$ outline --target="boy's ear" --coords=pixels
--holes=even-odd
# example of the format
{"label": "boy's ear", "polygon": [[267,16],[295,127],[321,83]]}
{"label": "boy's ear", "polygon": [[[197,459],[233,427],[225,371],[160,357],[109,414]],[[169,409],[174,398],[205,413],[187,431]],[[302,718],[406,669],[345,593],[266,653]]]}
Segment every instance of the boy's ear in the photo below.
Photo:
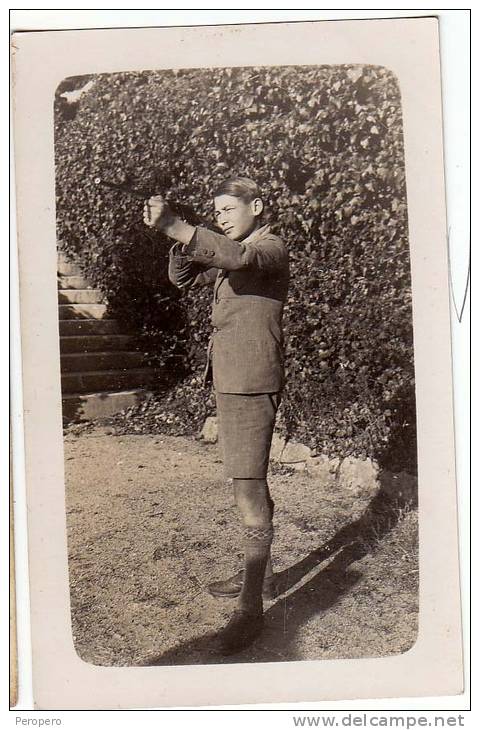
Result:
{"label": "boy's ear", "polygon": [[261,198],[254,198],[251,202],[252,211],[255,216],[260,216],[264,210],[264,206],[263,202]]}

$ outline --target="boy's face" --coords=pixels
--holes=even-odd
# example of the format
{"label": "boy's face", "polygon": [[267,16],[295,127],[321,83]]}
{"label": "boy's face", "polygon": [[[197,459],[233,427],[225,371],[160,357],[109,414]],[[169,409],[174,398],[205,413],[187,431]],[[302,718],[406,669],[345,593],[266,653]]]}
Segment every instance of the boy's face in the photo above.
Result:
{"label": "boy's face", "polygon": [[259,217],[263,209],[263,203],[258,197],[248,203],[239,198],[229,195],[221,195],[214,198],[215,220],[217,225],[226,236],[233,240],[240,241],[244,239],[258,227]]}

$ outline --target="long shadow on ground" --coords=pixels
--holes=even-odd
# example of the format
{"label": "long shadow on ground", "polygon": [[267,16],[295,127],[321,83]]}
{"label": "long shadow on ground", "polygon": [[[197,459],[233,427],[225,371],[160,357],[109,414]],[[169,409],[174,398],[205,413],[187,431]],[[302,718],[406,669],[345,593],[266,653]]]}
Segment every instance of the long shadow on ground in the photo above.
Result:
{"label": "long shadow on ground", "polygon": [[[379,541],[397,524],[402,508],[406,506],[381,490],[370,503],[360,518],[343,527],[329,540],[296,564],[277,574],[281,593],[286,594],[265,612],[265,628],[262,634],[251,647],[231,657],[223,657],[217,650],[215,633],[209,633],[186,642],[157,656],[151,657],[145,664],[151,666],[285,661],[298,659],[295,646],[300,630],[315,616],[333,607],[362,577],[362,573],[349,567],[375,549]],[[326,565],[323,569],[315,570],[325,561]],[[291,589],[301,583],[295,591]]]}

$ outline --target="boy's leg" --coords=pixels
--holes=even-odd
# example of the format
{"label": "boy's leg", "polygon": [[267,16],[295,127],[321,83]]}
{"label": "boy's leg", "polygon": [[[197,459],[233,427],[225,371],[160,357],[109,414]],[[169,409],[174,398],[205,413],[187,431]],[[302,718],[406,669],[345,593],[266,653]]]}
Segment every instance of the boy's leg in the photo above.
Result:
{"label": "boy's leg", "polygon": [[[248,524],[256,525],[257,523],[268,526],[267,521],[262,518],[266,511],[265,504],[265,498],[267,504],[270,524],[273,520],[274,508],[274,502],[271,497],[266,479],[247,479],[243,480],[233,479],[235,501],[240,513],[244,527]],[[214,582],[208,585],[209,592],[216,597],[237,597],[241,592],[244,570],[228,578]],[[275,585],[273,581],[273,570],[270,547],[269,545],[264,577],[266,582],[263,587],[263,596],[269,599],[275,598]],[[251,491],[259,497],[259,504],[253,507],[253,512],[262,514],[260,521],[250,518],[252,511],[248,495]],[[243,517],[243,511],[247,516],[247,522]],[[247,498],[243,495],[246,491]]]}
{"label": "boy's leg", "polygon": [[235,500],[241,516],[244,528],[244,565],[243,576],[210,585],[209,590],[214,595],[239,595],[238,607],[228,624],[220,634],[220,642],[223,652],[227,654],[234,653],[250,645],[260,633],[263,625],[263,605],[262,596],[265,572],[269,564],[270,548],[273,536],[272,518],[274,505],[270,496],[266,479],[268,460],[276,413],[280,398],[279,393],[246,395],[238,394],[217,394],[217,412],[223,444],[225,472],[233,477]]}
{"label": "boy's leg", "polygon": [[[267,561],[265,571],[265,578],[271,578],[273,575],[273,569],[271,555],[271,547],[269,547]],[[269,506],[270,514],[270,522],[272,522],[272,526],[273,528],[274,503],[273,499],[271,497],[268,486],[267,481],[266,483],[267,501]]]}
{"label": "boy's leg", "polygon": [[234,479],[234,491],[236,503],[241,515],[244,529],[244,573],[242,589],[239,598],[239,608],[250,613],[259,614],[263,612],[262,591],[264,578],[270,555],[270,548],[273,537],[273,527],[272,523],[273,505],[265,479]]}
{"label": "boy's leg", "polygon": [[244,564],[243,581],[238,602],[238,609],[220,635],[221,645],[223,653],[229,654],[237,652],[250,645],[261,632],[263,625],[263,608],[262,593],[264,576],[270,553],[270,547],[273,535],[272,517],[273,511],[265,479],[234,479],[235,500],[241,515],[244,528]]}
{"label": "boy's leg", "polygon": [[[274,512],[274,502],[270,494],[267,481],[262,479],[233,479],[235,504],[239,510],[244,528],[248,526],[253,526],[267,527],[272,524]],[[267,562],[265,569],[265,577],[268,578],[273,575],[273,571],[270,544],[268,550]]]}

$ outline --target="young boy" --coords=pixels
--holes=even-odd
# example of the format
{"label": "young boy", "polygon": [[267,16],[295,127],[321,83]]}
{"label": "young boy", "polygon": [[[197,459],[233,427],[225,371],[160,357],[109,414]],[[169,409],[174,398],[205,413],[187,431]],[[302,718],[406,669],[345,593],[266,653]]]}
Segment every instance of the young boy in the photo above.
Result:
{"label": "young boy", "polygon": [[215,221],[220,233],[189,225],[175,216],[161,196],[153,196],[145,203],[144,220],[147,225],[160,229],[177,242],[170,251],[169,273],[171,281],[180,288],[214,283],[212,322],[213,330],[208,357],[216,392],[219,439],[222,446],[226,476],[233,479],[234,494],[244,527],[244,570],[232,577],[209,585],[209,592],[216,596],[239,596],[238,608],[219,636],[223,654],[232,654],[250,645],[260,633],[263,625],[263,597],[275,597],[275,587],[270,558],[270,548],[273,536],[272,520],[274,507],[266,480],[272,435],[281,391],[284,385],[282,319],[283,305],[286,298],[289,277],[288,254],[285,245],[262,221],[264,206],[260,192],[255,182],[243,176],[225,180],[214,192]]}

